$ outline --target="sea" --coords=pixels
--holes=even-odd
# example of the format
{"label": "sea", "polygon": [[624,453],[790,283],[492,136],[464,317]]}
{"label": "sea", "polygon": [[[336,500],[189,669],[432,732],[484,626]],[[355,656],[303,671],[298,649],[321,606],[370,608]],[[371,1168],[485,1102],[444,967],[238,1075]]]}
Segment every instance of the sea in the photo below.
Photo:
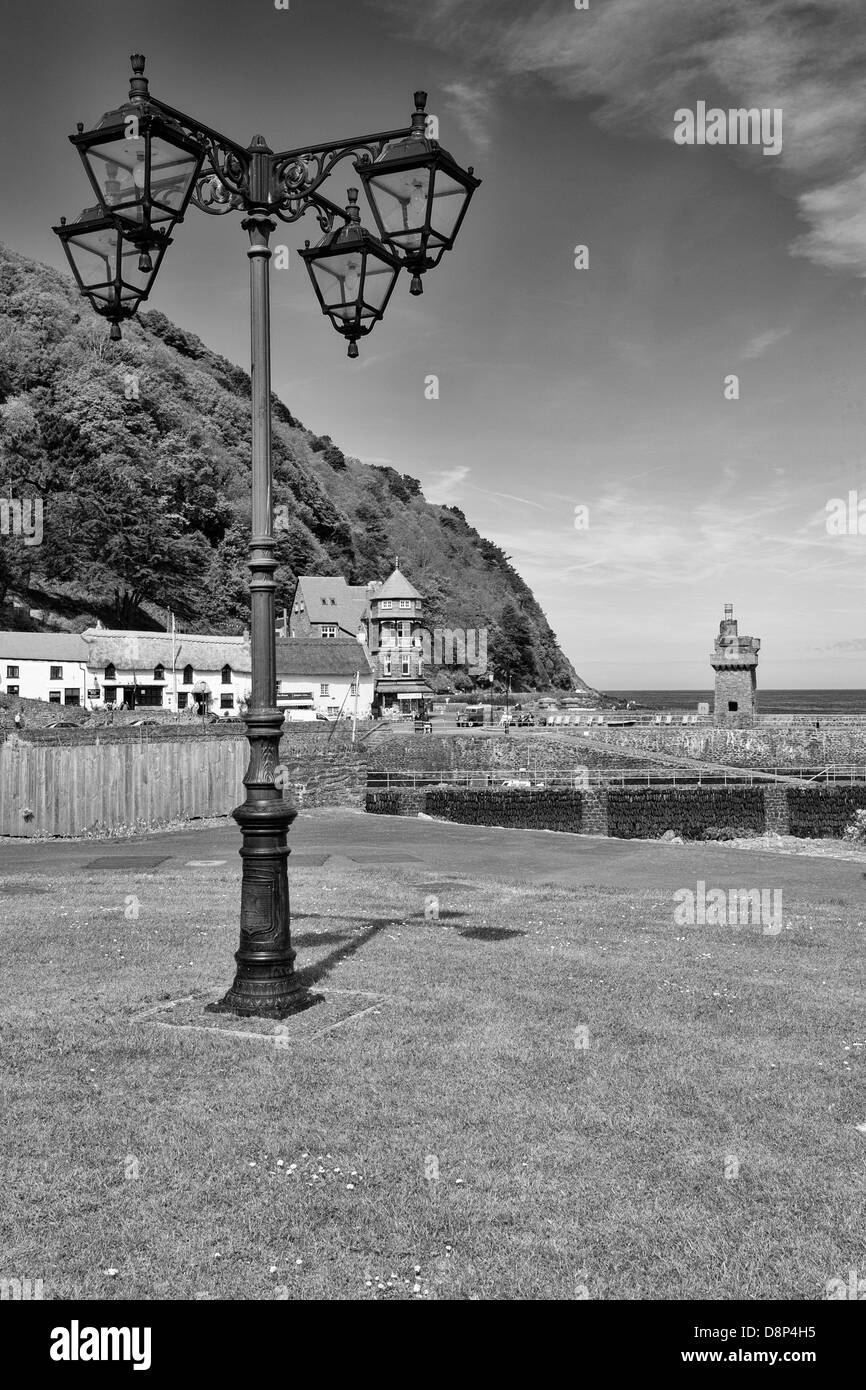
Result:
{"label": "sea", "polygon": [[[758,712],[770,714],[817,714],[866,715],[866,689],[773,690],[758,688]],[[604,694],[626,701],[634,701],[637,705],[655,710],[695,712],[698,702],[708,702],[712,711],[714,695],[713,690],[661,690],[639,691],[606,690]]]}

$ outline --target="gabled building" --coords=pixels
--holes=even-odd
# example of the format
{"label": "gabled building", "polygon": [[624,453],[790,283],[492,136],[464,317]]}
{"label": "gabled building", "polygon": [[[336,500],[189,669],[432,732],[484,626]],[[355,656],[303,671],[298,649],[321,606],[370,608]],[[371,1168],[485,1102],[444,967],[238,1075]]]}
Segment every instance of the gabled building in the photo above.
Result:
{"label": "gabled building", "polygon": [[215,636],[182,633],[112,630],[99,627],[85,630],[82,637],[88,648],[88,667],[94,706],[154,707],[238,716],[251,691],[251,662],[249,638],[242,636]]}
{"label": "gabled building", "polygon": [[90,648],[80,635],[64,633],[31,633],[3,630],[0,634],[0,692],[8,696],[39,700],[58,705],[88,707],[88,665]]}
{"label": "gabled building", "polygon": [[368,622],[370,652],[376,664],[376,712],[385,717],[392,714],[422,715],[428,712],[433,699],[433,692],[423,675],[423,655],[422,634],[425,628],[422,596],[396,567],[392,573],[371,597]]}
{"label": "gabled building", "polygon": [[434,693],[423,677],[422,634],[424,627],[423,598],[396,567],[388,579],[355,586],[348,585],[342,577],[303,576],[298,579],[289,614],[285,615],[283,629],[291,640],[307,638],[337,640],[351,636],[365,642],[372,658],[375,683],[373,703],[374,713],[386,716],[401,714],[420,715],[428,712]]}
{"label": "gabled building", "polygon": [[369,718],[374,694],[373,666],[364,644],[357,639],[340,637],[324,641],[317,637],[278,639],[276,644],[277,706],[285,711],[287,720],[309,718],[321,714],[328,718],[345,717]]}
{"label": "gabled building", "polygon": [[342,576],[302,576],[298,578],[287,620],[288,631],[283,634],[292,638],[356,638],[364,626],[368,608],[370,586],[349,586]]}

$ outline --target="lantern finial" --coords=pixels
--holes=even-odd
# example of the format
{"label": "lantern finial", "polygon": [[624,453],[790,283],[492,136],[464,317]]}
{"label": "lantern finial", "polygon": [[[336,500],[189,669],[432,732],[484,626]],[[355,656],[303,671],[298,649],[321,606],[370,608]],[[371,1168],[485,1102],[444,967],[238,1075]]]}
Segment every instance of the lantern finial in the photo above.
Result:
{"label": "lantern finial", "polygon": [[130,86],[129,97],[131,101],[145,101],[148,96],[149,87],[147,78],[143,76],[145,65],[145,56],[137,53],[129,56],[133,71],[133,76],[130,80]]}

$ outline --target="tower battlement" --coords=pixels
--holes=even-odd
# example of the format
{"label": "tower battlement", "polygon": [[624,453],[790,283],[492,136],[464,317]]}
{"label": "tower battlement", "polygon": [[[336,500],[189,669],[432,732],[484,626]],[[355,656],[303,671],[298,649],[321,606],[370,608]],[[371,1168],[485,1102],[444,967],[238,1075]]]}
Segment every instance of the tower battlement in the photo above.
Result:
{"label": "tower battlement", "polygon": [[740,721],[744,717],[753,717],[757,711],[756,676],[761,639],[738,634],[738,623],[733,614],[733,605],[727,604],[710,659],[711,665],[715,672],[715,695],[714,714],[717,719],[732,717]]}

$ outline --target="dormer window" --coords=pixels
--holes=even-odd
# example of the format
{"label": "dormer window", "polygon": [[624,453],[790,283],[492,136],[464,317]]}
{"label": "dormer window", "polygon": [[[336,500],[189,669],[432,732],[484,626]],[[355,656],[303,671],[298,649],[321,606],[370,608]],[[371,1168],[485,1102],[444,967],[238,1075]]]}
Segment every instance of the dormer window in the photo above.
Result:
{"label": "dormer window", "polygon": [[107,682],[112,682],[116,681],[116,669],[114,663],[108,663],[105,668],[104,675],[104,680]]}
{"label": "dormer window", "polygon": [[184,667],[182,684],[187,685],[192,685],[194,682],[194,673],[192,664],[189,664]]}
{"label": "dormer window", "polygon": [[221,673],[221,681],[223,685],[230,685],[232,682],[232,670],[231,665],[227,664],[223,666]]}
{"label": "dormer window", "polygon": [[165,678],[165,672],[163,664],[157,664],[154,669],[153,674],[153,678],[154,682],[162,682]]}

